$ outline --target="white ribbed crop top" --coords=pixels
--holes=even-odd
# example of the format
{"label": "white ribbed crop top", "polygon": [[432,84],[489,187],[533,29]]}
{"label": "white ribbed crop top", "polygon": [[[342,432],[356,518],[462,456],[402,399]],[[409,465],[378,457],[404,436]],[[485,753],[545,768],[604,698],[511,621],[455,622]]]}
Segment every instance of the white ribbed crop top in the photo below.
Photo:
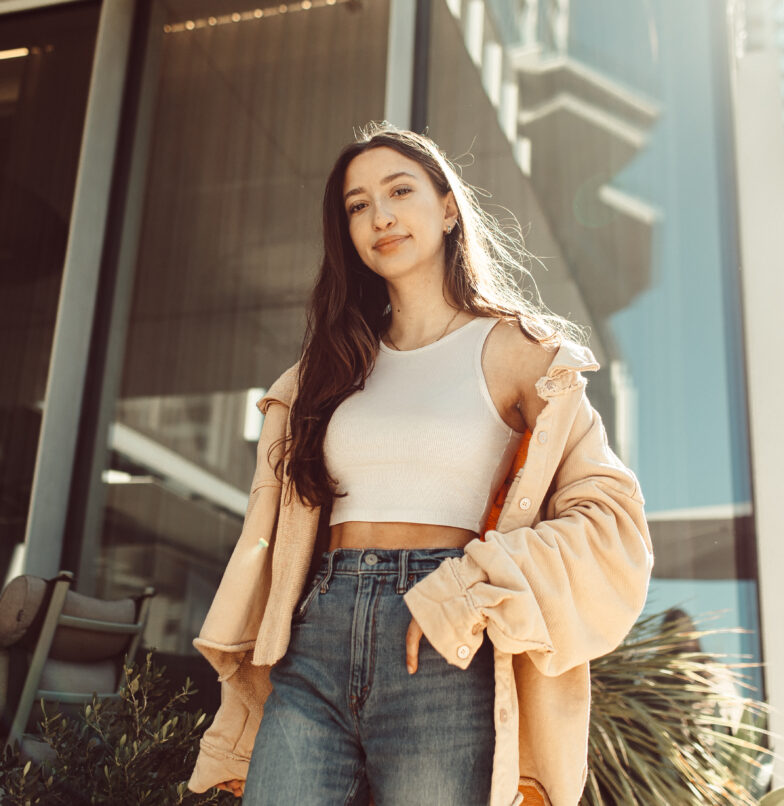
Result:
{"label": "white ribbed crop top", "polygon": [[338,481],[337,493],[348,492],[346,497],[334,497],[329,525],[350,521],[403,522],[456,526],[479,532],[490,511],[493,495],[508,471],[523,434],[509,427],[501,418],[491,398],[481,366],[481,354],[486,337],[499,319],[479,316],[439,340],[418,349],[395,351],[381,341],[375,363],[363,389],[352,394],[335,409],[325,433],[324,454],[327,471]]}

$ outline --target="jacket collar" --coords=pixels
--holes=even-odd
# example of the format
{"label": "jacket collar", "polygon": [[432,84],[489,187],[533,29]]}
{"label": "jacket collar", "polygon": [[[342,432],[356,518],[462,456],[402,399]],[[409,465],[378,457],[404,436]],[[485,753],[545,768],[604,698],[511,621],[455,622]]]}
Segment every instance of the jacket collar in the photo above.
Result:
{"label": "jacket collar", "polygon": [[587,347],[569,340],[563,340],[552,361],[545,377],[552,378],[563,372],[570,371],[593,371],[598,370],[600,366],[591,350]]}
{"label": "jacket collar", "polygon": [[582,388],[587,381],[578,374],[583,371],[598,370],[600,366],[590,349],[575,342],[564,339],[557,350],[545,375],[536,382],[535,387],[539,397],[546,400],[573,389]]}

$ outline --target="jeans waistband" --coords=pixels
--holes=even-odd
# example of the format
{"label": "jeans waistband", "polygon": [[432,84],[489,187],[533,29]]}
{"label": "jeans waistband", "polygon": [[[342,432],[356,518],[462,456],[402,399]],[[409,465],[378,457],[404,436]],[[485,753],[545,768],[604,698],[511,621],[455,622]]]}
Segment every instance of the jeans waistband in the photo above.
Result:
{"label": "jeans waistband", "polygon": [[461,557],[464,553],[463,548],[407,549],[359,549],[337,548],[322,554],[318,574],[322,577],[321,590],[325,592],[333,575],[354,575],[373,574],[394,575],[398,577],[397,589],[404,592],[406,588],[406,579],[409,574],[415,572],[429,572],[436,569],[448,557]]}

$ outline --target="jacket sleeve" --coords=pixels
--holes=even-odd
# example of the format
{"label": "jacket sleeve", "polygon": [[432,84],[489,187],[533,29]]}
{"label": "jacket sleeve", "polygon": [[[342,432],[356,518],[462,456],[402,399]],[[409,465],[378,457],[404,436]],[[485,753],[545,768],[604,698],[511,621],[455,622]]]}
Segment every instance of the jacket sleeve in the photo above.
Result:
{"label": "jacket sleeve", "polygon": [[[231,779],[245,780],[256,735],[263,711],[263,703],[270,690],[268,666],[253,666],[250,662],[253,652],[255,636],[265,598],[269,565],[266,559],[271,551],[279,505],[281,482],[275,477],[274,466],[281,451],[282,445],[267,458],[270,447],[284,433],[288,412],[292,374],[291,369],[273,384],[256,405],[265,416],[257,446],[256,466],[241,534],[225,570],[218,590],[199,634],[193,643],[217,671],[221,689],[221,703],[212,722],[201,737],[199,753],[188,784],[189,790],[199,793]],[[236,601],[250,602],[255,610],[244,614],[236,614]],[[259,536],[269,537],[269,551],[259,552]],[[226,589],[231,589],[233,596],[225,596]]]}
{"label": "jacket sleeve", "polygon": [[[544,506],[545,520],[505,532],[487,530],[484,541],[475,538],[466,545],[463,557],[448,559],[403,595],[407,605],[433,647],[450,663],[465,669],[482,642],[484,627],[496,648],[512,654],[526,652],[541,673],[553,677],[616,648],[642,611],[653,563],[652,545],[644,513],[644,499],[635,476],[610,449],[602,421],[582,390],[560,460],[548,488],[552,491]],[[524,467],[517,498],[534,481],[526,477]]]}
{"label": "jacket sleeve", "polygon": [[[187,786],[193,792],[202,793],[220,783],[235,779],[246,781],[251,754],[262,715],[251,711],[236,681],[231,684],[224,680],[221,684],[221,704],[212,722],[202,736],[198,755]],[[268,682],[269,667],[262,667],[262,673]]]}

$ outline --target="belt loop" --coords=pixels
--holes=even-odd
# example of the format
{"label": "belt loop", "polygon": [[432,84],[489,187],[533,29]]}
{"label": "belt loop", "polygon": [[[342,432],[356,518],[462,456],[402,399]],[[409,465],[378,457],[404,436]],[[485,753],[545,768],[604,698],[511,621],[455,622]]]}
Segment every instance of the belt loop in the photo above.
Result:
{"label": "belt loop", "polygon": [[320,588],[320,593],[326,593],[329,588],[329,582],[333,573],[333,561],[337,553],[342,549],[338,548],[328,554],[328,566],[327,571]]}
{"label": "belt loop", "polygon": [[404,549],[400,550],[399,568],[396,591],[398,594],[402,594],[406,593],[407,589],[408,559],[409,551],[408,549]]}

